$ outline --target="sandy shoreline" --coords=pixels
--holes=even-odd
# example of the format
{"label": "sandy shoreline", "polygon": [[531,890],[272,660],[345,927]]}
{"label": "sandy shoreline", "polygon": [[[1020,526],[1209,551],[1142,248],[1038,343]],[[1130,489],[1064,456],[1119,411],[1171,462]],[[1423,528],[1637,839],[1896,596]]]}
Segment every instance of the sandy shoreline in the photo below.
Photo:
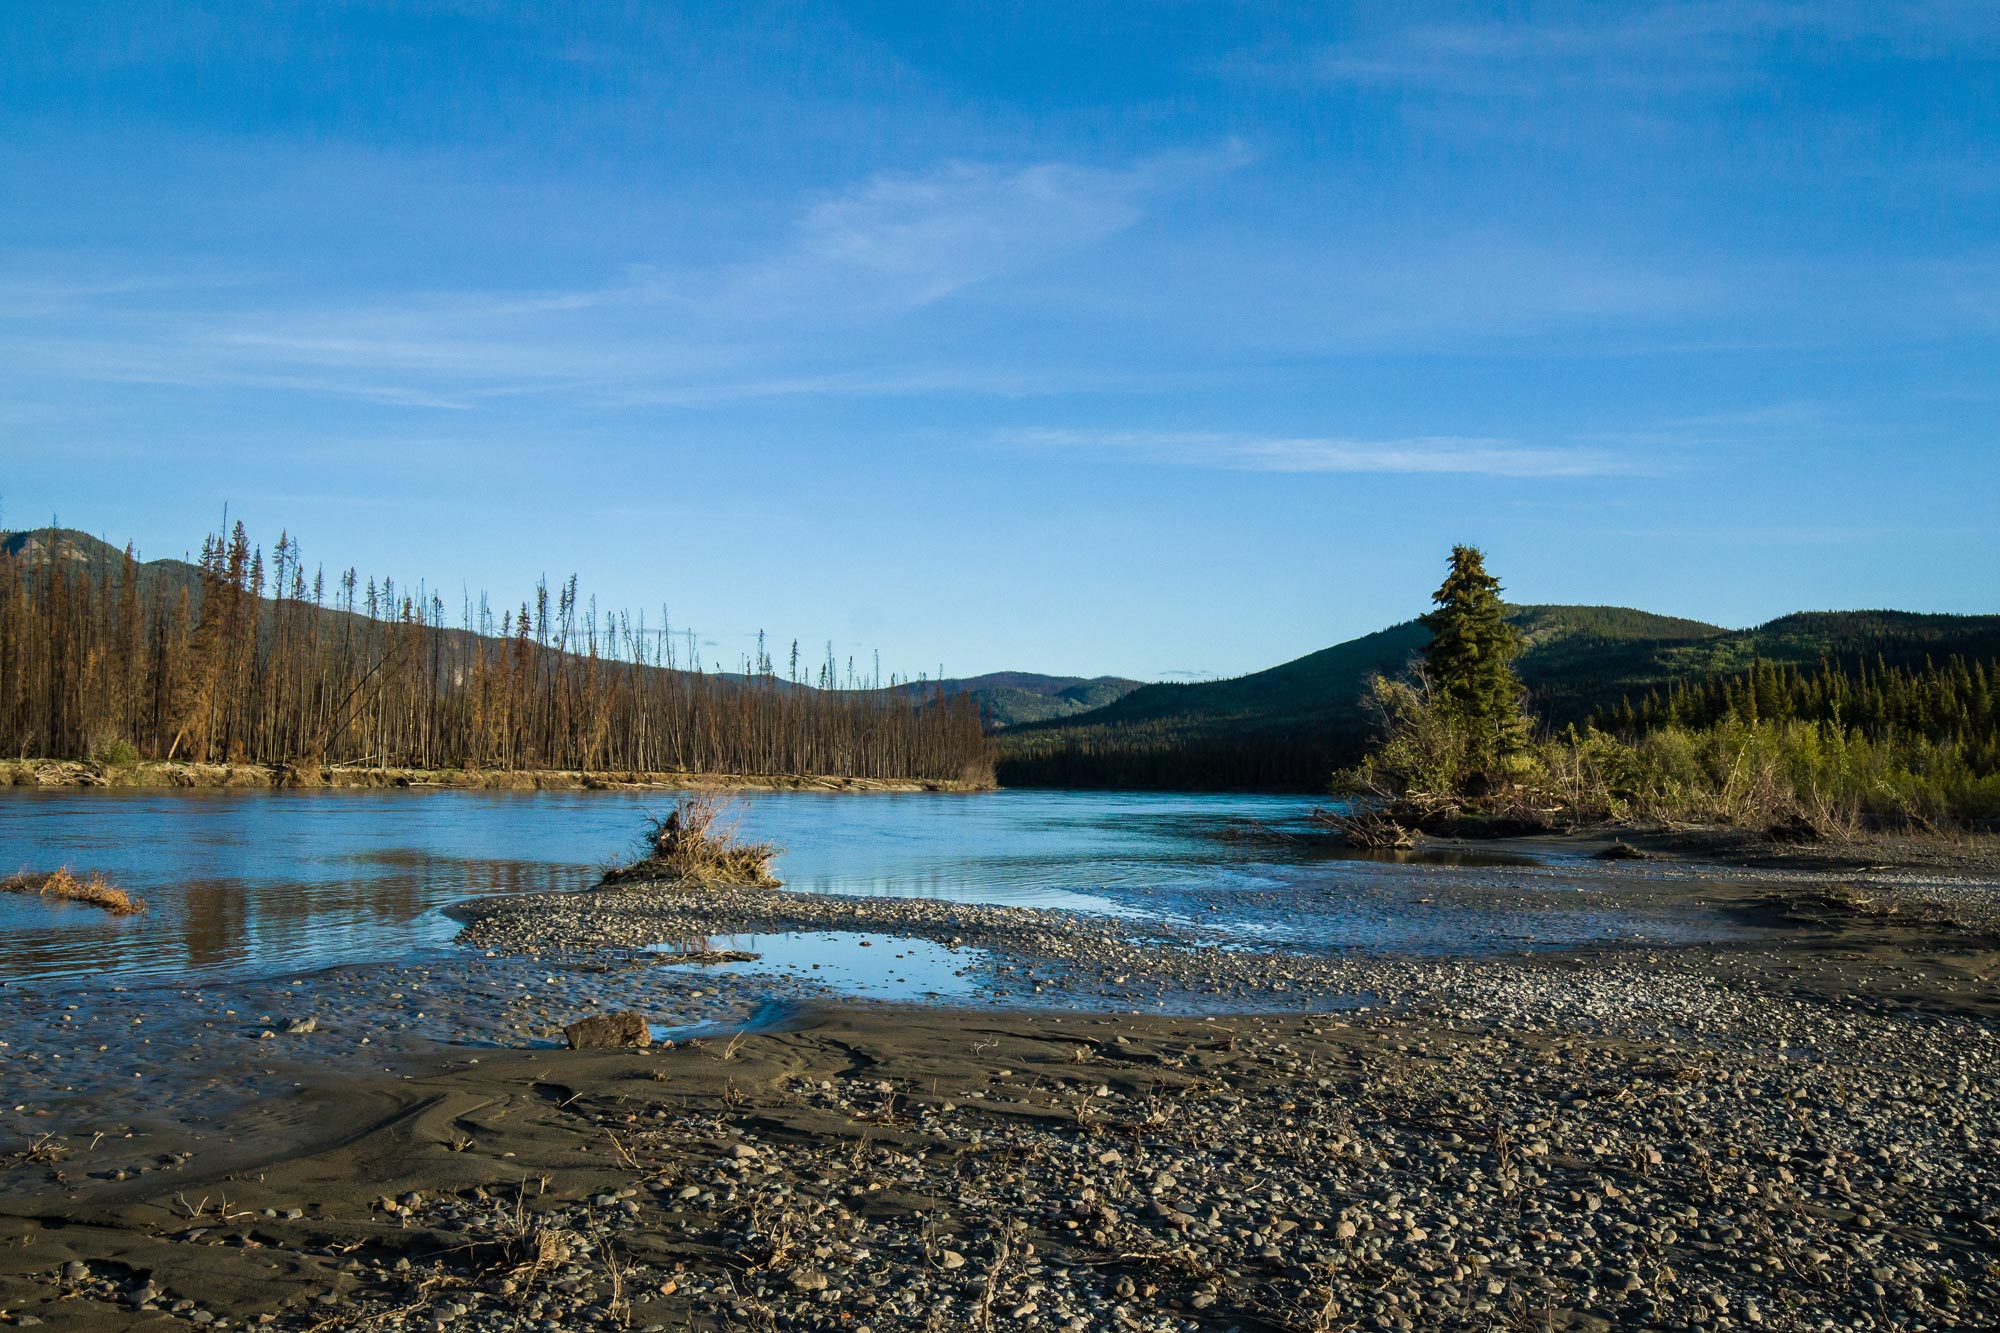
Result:
{"label": "sandy shoreline", "polygon": [[[223,1033],[275,1070],[265,1094],[204,1121],[97,1117],[54,1100],[0,1149],[0,1321],[60,1328],[896,1329],[1983,1328],[2000,1319],[1999,921],[1990,881],[1917,868],[1862,875],[1777,866],[1751,877],[1679,860],[1624,865],[1631,893],[1665,902],[1695,896],[1746,931],[1739,939],[1475,957],[1322,957],[1205,951],[1170,921],[1151,931],[1026,909],[632,889],[467,905],[467,956],[370,980],[454,1024],[445,1040],[420,1025],[365,1060],[337,1054],[358,1038],[329,999],[319,1033],[290,1039]],[[991,1008],[808,1005],[779,1030],[633,1053],[521,1049],[528,1033],[617,996],[716,988],[697,971],[642,959],[633,947],[669,928],[826,927],[844,922],[983,948],[999,960]],[[1208,1013],[1082,1013],[1049,1007],[1059,978],[1109,1009],[1180,1001]],[[499,1003],[530,974],[548,982],[528,1005]],[[462,1044],[482,1028],[502,1046]]]}

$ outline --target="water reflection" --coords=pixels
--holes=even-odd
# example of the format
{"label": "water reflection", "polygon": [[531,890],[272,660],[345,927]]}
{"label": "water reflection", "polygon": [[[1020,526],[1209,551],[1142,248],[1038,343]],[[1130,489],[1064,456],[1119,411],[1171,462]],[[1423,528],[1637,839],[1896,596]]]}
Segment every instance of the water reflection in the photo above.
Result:
{"label": "water reflection", "polygon": [[939,998],[969,996],[980,989],[977,977],[991,962],[985,950],[951,947],[928,940],[867,932],[815,931],[716,936],[655,946],[655,952],[696,958],[723,956],[724,961],[676,964],[700,968],[704,973],[782,976],[811,983],[841,995],[895,998]]}
{"label": "water reflection", "polygon": [[[100,870],[150,902],[146,915],[116,919],[92,909],[0,894],[0,984],[265,976],[334,963],[407,960],[448,947],[458,928],[440,909],[471,896],[580,889],[596,882],[605,863],[633,849],[645,815],[672,798],[659,792],[40,792],[0,791],[0,868]],[[1623,902],[1600,866],[1487,855],[1341,858],[1302,838],[1311,799],[1230,795],[1004,792],[974,796],[759,793],[741,798],[743,836],[781,846],[776,872],[795,890],[1066,909],[1183,924],[1202,934],[1301,948],[1452,952],[1622,939],[1681,940],[1719,929],[1711,916]],[[884,959],[877,946],[845,941],[778,940],[772,950],[830,978],[829,964]],[[905,956],[890,985],[955,993],[958,963],[916,975],[921,958]],[[1257,839],[1229,834],[1250,825]]]}
{"label": "water reflection", "polygon": [[[571,890],[593,884],[605,863],[632,852],[645,814],[672,799],[661,792],[515,792],[39,791],[0,791],[0,867],[96,869],[149,900],[146,915],[118,920],[91,909],[0,896],[0,927],[11,946],[0,960],[0,984],[86,978],[110,983],[272,973],[332,963],[397,959],[444,947],[458,928],[440,909],[471,895]],[[778,874],[797,890],[1148,914],[1144,900],[1163,884],[1254,887],[1266,878],[1254,862],[1293,855],[1230,847],[1203,832],[1235,818],[1296,825],[1311,803],[1286,797],[1008,792],[976,796],[755,793],[741,797],[743,835],[781,845]]]}

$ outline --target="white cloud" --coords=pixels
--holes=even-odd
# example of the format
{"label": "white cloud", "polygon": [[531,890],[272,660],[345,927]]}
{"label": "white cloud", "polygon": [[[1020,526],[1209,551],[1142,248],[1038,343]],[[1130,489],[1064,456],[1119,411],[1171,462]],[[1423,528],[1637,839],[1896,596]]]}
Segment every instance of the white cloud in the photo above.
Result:
{"label": "white cloud", "polygon": [[1630,474],[1645,470],[1631,461],[1600,450],[1523,446],[1506,440],[1476,437],[1434,436],[1379,440],[1326,437],[1275,437],[1189,432],[1136,432],[1038,430],[1008,436],[1006,441],[1020,446],[1128,456],[1152,463],[1253,472],[1294,473],[1460,474],[1502,477],[1580,477]]}
{"label": "white cloud", "polygon": [[1245,163],[1248,153],[1234,145],[1211,153],[1158,156],[1118,169],[1054,162],[1017,166],[952,161],[920,174],[881,173],[811,205],[798,221],[790,250],[723,283],[720,293],[730,307],[755,312],[839,303],[844,308],[909,308],[930,304],[987,281],[1030,270],[1108,239],[1136,225],[1160,197]]}
{"label": "white cloud", "polygon": [[1447,94],[1544,98],[1588,88],[1613,91],[1707,90],[1727,86],[1741,76],[1727,55],[1729,40],[1744,29],[1753,7],[1702,6],[1612,10],[1599,17],[1556,22],[1421,23],[1317,51],[1310,61],[1311,73],[1329,82],[1426,87]]}
{"label": "white cloud", "polygon": [[800,225],[798,258],[814,268],[868,274],[913,300],[934,300],[977,282],[1101,240],[1132,226],[1142,216],[1138,200],[1149,184],[1144,172],[1113,172],[1049,163],[1011,171],[980,164],[956,163],[924,176],[877,176],[859,188],[813,206]]}

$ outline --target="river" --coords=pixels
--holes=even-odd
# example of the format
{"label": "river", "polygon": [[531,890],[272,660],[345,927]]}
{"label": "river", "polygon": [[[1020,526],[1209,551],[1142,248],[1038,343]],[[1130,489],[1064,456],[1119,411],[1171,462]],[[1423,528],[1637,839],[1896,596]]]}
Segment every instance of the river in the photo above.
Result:
{"label": "river", "polygon": [[[0,984],[46,987],[235,980],[348,963],[405,962],[447,951],[458,927],[441,909],[470,896],[588,887],[608,863],[635,852],[646,815],[672,800],[666,792],[349,792],[122,790],[0,791],[0,869],[99,871],[148,901],[144,915],[118,918],[89,907],[0,894]],[[1231,928],[1245,945],[1454,952],[1700,933],[1702,923],[1623,908],[1598,894],[1590,866],[1502,856],[1455,862],[1336,859],[1300,840],[1312,799],[1257,795],[1007,791],[981,794],[744,793],[734,799],[741,836],[781,846],[777,872],[790,888],[816,893],[909,896],[1183,919]],[[1433,895],[1444,884],[1484,894],[1441,911]]]}

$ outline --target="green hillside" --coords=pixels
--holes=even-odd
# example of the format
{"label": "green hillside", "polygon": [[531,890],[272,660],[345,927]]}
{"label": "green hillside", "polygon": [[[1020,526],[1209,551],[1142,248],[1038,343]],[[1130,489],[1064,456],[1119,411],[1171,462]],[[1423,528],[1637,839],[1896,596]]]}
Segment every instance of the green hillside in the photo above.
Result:
{"label": "green hillside", "polygon": [[[1069,719],[1018,727],[1000,737],[1000,780],[1011,785],[1318,788],[1333,769],[1358,759],[1371,735],[1359,704],[1368,676],[1404,670],[1428,638],[1422,625],[1412,620],[1245,677],[1197,684],[1144,686],[1107,706]],[[1915,666],[1951,654],[2000,660],[2000,616],[1958,616],[1879,611],[1800,613],[1743,632],[1617,607],[1521,606],[1508,614],[1526,641],[1517,666],[1538,714],[1558,726],[1670,682],[1741,670],[1757,659],[1810,666],[1823,659],[1850,664],[1863,660]]]}

